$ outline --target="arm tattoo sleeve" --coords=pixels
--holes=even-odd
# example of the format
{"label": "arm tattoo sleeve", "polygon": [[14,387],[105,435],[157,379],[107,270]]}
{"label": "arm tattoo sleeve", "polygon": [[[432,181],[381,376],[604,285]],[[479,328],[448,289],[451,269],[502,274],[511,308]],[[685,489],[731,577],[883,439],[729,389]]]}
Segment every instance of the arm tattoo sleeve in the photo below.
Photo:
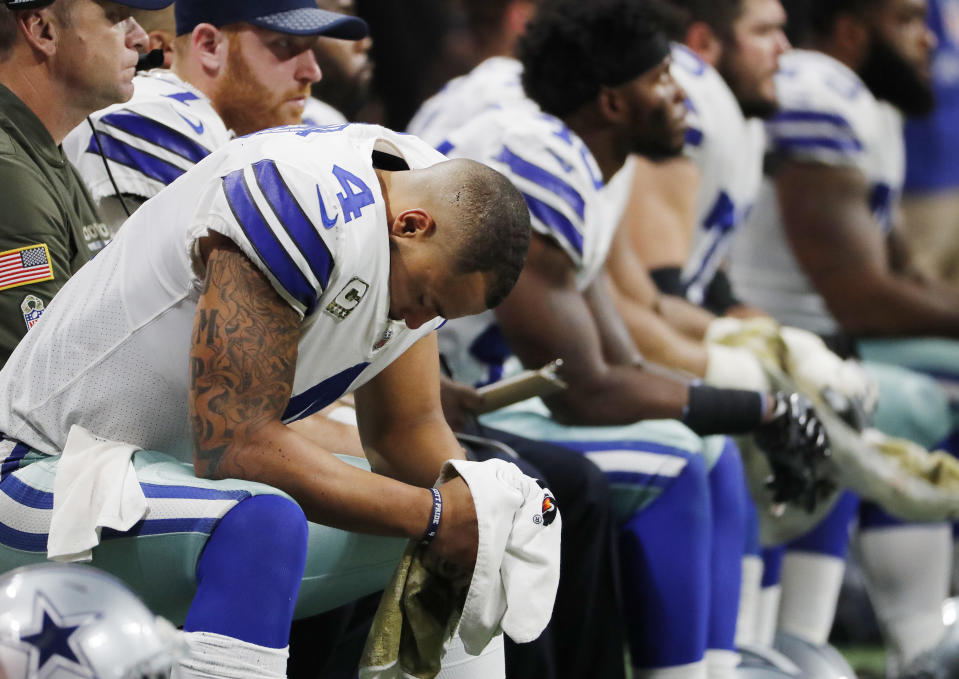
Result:
{"label": "arm tattoo sleeve", "polygon": [[214,249],[208,259],[206,276],[195,316],[191,348],[190,415],[193,432],[196,475],[211,478],[249,478],[251,459],[242,455],[249,452],[244,442],[263,424],[280,419],[291,395],[299,333],[299,320],[296,314],[277,294],[266,279],[240,251],[233,246]]}

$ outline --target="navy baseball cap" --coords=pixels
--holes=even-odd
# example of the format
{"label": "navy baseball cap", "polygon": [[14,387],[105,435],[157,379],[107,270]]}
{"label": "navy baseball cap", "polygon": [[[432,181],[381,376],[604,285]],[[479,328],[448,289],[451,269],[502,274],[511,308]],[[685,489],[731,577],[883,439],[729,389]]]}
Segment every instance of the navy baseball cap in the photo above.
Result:
{"label": "navy baseball cap", "polygon": [[[166,7],[173,3],[173,0],[113,0],[115,3],[137,9],[148,10],[158,10]],[[51,5],[56,0],[4,0],[6,7],[11,10],[18,10],[35,9]]]}
{"label": "navy baseball cap", "polygon": [[176,0],[175,7],[176,28],[177,36],[189,33],[199,24],[208,23],[217,27],[240,22],[251,24],[281,33],[297,35],[318,35],[351,40],[358,40],[367,36],[369,32],[366,22],[357,17],[327,11],[317,8],[315,0]]}

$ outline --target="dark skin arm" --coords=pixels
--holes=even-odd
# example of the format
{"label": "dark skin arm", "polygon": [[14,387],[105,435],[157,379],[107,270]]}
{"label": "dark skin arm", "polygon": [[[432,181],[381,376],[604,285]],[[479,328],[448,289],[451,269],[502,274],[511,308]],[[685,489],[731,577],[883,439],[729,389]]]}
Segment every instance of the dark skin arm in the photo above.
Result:
{"label": "dark skin arm", "polygon": [[628,225],[622,224],[618,230],[607,260],[607,267],[612,284],[612,296],[616,306],[637,347],[651,360],[701,376],[706,375],[707,353],[703,344],[678,329],[657,310],[664,310],[668,302],[672,308],[674,298],[661,294],[656,288],[636,250],[632,245]]}
{"label": "dark skin arm", "polygon": [[570,424],[597,425],[622,424],[648,418],[679,418],[687,399],[688,385],[682,381],[650,374],[639,365],[642,358],[635,346],[626,341],[628,331],[615,313],[594,314],[593,308],[612,309],[606,286],[590,291],[589,299],[576,289],[573,264],[565,253],[542,236],[534,234],[525,267],[513,291],[496,310],[496,315],[509,344],[526,367],[537,368],[556,358],[564,358],[563,378],[570,388],[546,402],[559,421]]}
{"label": "dark skin arm", "polygon": [[[339,460],[328,450],[282,423],[281,417],[291,395],[301,321],[233,242],[212,236],[202,244],[208,254],[206,275],[197,308],[192,341],[189,409],[194,435],[194,456],[196,475],[207,478],[237,478],[265,483],[286,491],[298,502],[311,521],[358,532],[415,538],[422,535],[432,508],[431,494],[425,489],[353,467]],[[476,550],[475,515],[465,482],[444,485],[444,524],[431,547],[440,556],[464,565],[472,565]],[[425,463],[417,459],[419,450],[400,439],[389,442],[399,448],[383,456],[394,461],[409,459],[415,478],[425,478],[425,466],[433,465],[431,484],[440,471],[434,450]],[[417,398],[417,390],[426,380],[407,384],[399,395],[384,385],[384,394],[398,401]],[[446,457],[457,457],[459,448],[453,442]],[[397,471],[407,471],[407,466],[395,461]],[[390,410],[379,414],[390,421]]]}
{"label": "dark skin arm", "polygon": [[890,246],[876,224],[868,205],[869,189],[866,179],[859,170],[792,161],[784,164],[775,178],[787,238],[801,266],[844,330],[851,334],[865,336],[959,335],[959,293],[923,282],[910,273],[902,252]]}

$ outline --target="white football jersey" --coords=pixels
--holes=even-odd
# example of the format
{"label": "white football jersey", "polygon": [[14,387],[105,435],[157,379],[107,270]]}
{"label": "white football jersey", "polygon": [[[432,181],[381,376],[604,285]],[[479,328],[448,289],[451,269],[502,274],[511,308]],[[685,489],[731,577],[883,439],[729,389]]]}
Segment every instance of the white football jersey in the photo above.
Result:
{"label": "white football jersey", "polygon": [[[609,216],[601,190],[603,185],[601,172],[585,143],[558,118],[536,111],[512,109],[487,112],[449,135],[447,154],[451,157],[467,157],[484,163],[506,175],[523,195],[529,207],[533,231],[553,241],[569,256],[575,268],[578,288],[585,289],[603,267],[615,230],[615,223]],[[493,311],[450,322],[440,332],[441,348],[458,380],[473,384],[489,383],[503,376],[503,365],[510,353],[497,328]]]}
{"label": "white football jersey", "polygon": [[[96,202],[119,192],[149,199],[210,153],[226,144],[233,137],[204,94],[168,70],[156,69],[137,75],[134,79],[134,94],[130,101],[108,107],[89,116],[97,132],[95,138],[87,120],[76,128],[64,139],[63,148],[69,159],[78,169]],[[105,164],[109,165],[116,187],[112,183]]]}
{"label": "white football jersey", "polygon": [[[878,229],[888,234],[904,180],[904,155],[901,114],[887,103],[877,101],[857,74],[836,60],[819,52],[796,50],[783,56],[776,86],[782,110],[766,125],[770,152],[781,158],[859,169],[870,184],[869,202]],[[757,204],[741,237],[737,238],[732,251],[731,277],[738,295],[746,302],[764,309],[783,322],[825,335],[836,333],[840,328],[795,258],[784,233],[774,184],[767,179],[763,184]]]}
{"label": "white football jersey", "polygon": [[0,373],[0,431],[47,454],[61,450],[71,424],[78,423],[100,436],[166,452],[188,461],[193,458],[187,409],[191,338],[202,275],[195,249],[198,238],[215,231],[228,236],[268,278],[279,295],[304,318],[291,399],[282,419],[289,422],[311,414],[367,381],[443,321],[439,318],[414,331],[389,318],[389,246],[384,199],[370,158],[374,149],[404,158],[411,168],[427,167],[445,158],[416,138],[367,124],[325,128],[301,127],[276,128],[236,140],[209,156],[138,210],[109,246],[67,283],[47,310],[44,320],[17,349]]}
{"label": "white football jersey", "polygon": [[687,289],[687,296],[694,304],[701,304],[708,286],[725,260],[732,241],[752,209],[761,185],[765,138],[760,121],[745,119],[734,95],[717,71],[684,46],[673,45],[671,73],[687,94],[689,128],[686,135],[685,154],[693,160],[699,169],[700,179],[696,205],[697,222],[694,226],[690,252],[682,270],[681,281]]}
{"label": "white football jersey", "polygon": [[492,57],[482,62],[469,73],[452,80],[439,92],[423,103],[408,125],[408,131],[420,137],[441,151],[450,134],[487,110],[517,106],[537,110],[538,106],[526,97],[521,82],[522,65],[518,60],[507,57]]}
{"label": "white football jersey", "polygon": [[303,125],[320,126],[344,124],[348,122],[341,112],[332,106],[321,100],[311,96],[307,98],[302,119]]}

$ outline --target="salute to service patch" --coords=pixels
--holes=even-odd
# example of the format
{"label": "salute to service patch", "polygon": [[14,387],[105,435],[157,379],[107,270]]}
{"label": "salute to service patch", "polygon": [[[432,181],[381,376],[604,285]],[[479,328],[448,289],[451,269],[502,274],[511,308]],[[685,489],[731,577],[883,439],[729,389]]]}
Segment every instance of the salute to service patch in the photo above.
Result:
{"label": "salute to service patch", "polygon": [[46,244],[42,243],[0,253],[0,290],[11,288],[27,284],[50,280],[54,278],[48,249]]}

